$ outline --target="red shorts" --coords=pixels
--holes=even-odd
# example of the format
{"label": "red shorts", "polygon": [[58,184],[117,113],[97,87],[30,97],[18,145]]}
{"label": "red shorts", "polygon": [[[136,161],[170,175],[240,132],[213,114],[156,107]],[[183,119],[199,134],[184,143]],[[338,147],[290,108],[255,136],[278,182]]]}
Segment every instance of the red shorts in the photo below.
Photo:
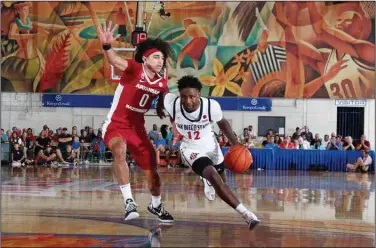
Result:
{"label": "red shorts", "polygon": [[108,147],[109,142],[112,138],[117,137],[123,139],[126,144],[128,149],[138,166],[143,170],[149,170],[157,167],[156,153],[154,147],[150,142],[145,129],[119,129],[115,130],[107,130],[104,135],[104,141],[106,146]]}

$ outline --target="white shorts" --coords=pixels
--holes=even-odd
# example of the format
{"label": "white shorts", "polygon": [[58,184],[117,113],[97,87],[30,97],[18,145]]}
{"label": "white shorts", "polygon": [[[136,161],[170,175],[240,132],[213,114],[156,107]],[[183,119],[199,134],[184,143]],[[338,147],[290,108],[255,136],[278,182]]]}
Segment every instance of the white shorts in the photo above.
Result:
{"label": "white shorts", "polygon": [[182,160],[183,163],[191,167],[194,162],[198,159],[202,157],[208,157],[213,163],[213,165],[217,165],[221,164],[224,160],[223,154],[220,147],[218,143],[209,146],[197,147],[196,148],[187,146],[186,147],[183,143],[180,147],[181,156]]}

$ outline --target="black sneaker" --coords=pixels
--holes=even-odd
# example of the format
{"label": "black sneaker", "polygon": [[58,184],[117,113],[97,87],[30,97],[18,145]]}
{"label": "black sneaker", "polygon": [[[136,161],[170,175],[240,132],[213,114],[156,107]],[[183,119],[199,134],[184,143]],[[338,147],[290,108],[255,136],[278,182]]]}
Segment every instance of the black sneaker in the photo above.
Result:
{"label": "black sneaker", "polygon": [[127,221],[128,220],[134,219],[139,217],[139,212],[138,214],[137,209],[138,205],[132,200],[134,199],[127,199],[126,202],[125,211],[125,215],[124,219]]}
{"label": "black sneaker", "polygon": [[161,222],[174,222],[174,218],[163,208],[162,203],[156,208],[155,209],[152,205],[152,203],[150,203],[147,209],[149,213],[154,215],[158,217]]}

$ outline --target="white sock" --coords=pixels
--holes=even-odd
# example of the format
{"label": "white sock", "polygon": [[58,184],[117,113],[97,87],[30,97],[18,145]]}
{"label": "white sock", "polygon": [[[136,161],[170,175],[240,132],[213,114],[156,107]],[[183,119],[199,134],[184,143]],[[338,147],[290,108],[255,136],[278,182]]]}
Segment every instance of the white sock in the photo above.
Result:
{"label": "white sock", "polygon": [[129,183],[125,185],[120,185],[120,189],[122,193],[124,201],[125,205],[126,204],[126,200],[128,199],[132,199],[133,201],[133,197],[132,196],[130,183]]}
{"label": "white sock", "polygon": [[154,208],[158,207],[161,203],[161,198],[160,194],[159,196],[153,196],[152,194],[151,198],[152,196],[152,205]]}
{"label": "white sock", "polygon": [[247,210],[247,209],[244,205],[240,203],[236,208],[235,210],[239,213],[243,215]]}

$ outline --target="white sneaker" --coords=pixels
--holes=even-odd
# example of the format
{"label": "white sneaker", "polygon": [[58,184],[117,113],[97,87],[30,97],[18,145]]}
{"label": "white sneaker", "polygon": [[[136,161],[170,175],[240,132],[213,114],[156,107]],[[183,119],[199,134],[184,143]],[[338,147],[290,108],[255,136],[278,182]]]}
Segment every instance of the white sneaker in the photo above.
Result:
{"label": "white sneaker", "polygon": [[204,192],[208,200],[212,201],[215,200],[215,190],[213,186],[211,185],[209,181],[204,178],[202,178],[204,183]]}
{"label": "white sneaker", "polygon": [[128,220],[134,219],[139,217],[139,214],[137,210],[138,205],[135,203],[133,199],[128,199],[126,200],[125,211],[125,215],[124,219],[127,221]]}
{"label": "white sneaker", "polygon": [[103,160],[99,160],[99,164],[104,164],[104,161]]}
{"label": "white sneaker", "polygon": [[243,214],[243,217],[245,220],[250,230],[251,230],[258,225],[260,221],[259,220],[256,215],[252,212],[248,210]]}

